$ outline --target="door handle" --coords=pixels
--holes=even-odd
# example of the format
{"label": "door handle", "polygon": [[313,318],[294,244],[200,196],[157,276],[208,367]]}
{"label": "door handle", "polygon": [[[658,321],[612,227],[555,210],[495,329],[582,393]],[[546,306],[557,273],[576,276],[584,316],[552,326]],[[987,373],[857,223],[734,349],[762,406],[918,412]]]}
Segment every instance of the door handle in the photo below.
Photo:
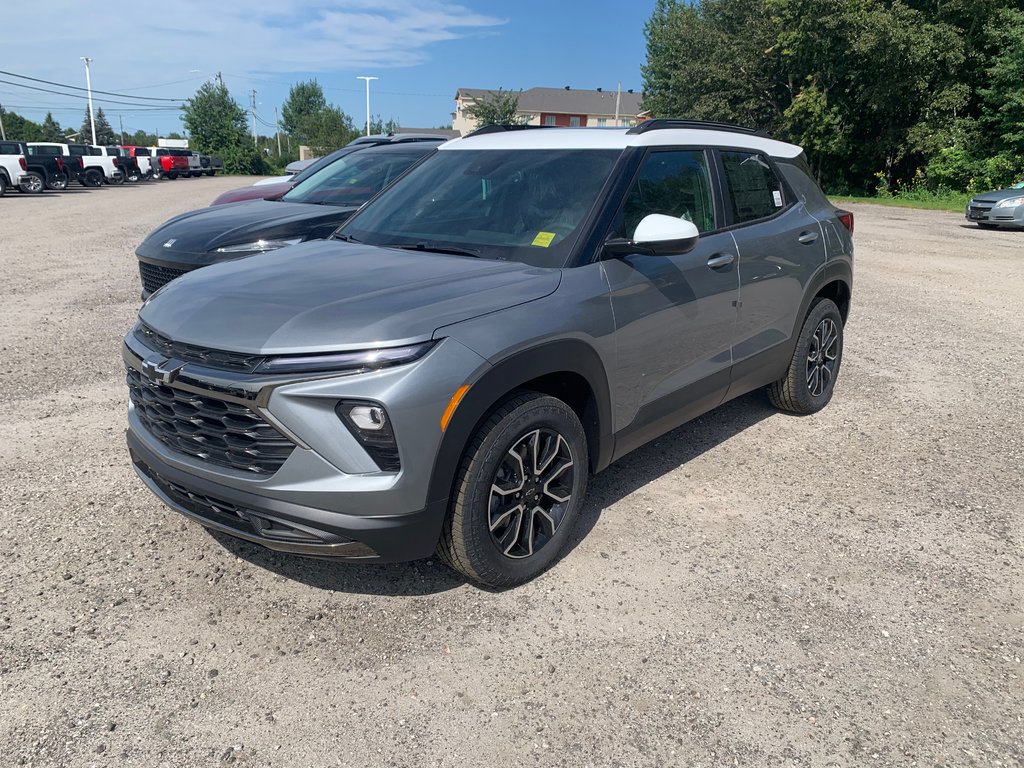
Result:
{"label": "door handle", "polygon": [[732,263],[736,259],[735,254],[729,253],[721,253],[711,256],[706,263],[709,268],[714,269],[726,266]]}
{"label": "door handle", "polygon": [[818,239],[819,235],[817,232],[809,231],[805,231],[800,234],[798,238],[798,242],[805,245],[812,244]]}

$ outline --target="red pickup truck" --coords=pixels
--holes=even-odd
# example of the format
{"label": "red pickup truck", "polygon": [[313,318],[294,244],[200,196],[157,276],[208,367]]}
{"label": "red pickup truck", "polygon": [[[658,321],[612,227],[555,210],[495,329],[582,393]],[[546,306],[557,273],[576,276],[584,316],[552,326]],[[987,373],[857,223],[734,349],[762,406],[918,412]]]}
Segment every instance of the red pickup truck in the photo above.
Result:
{"label": "red pickup truck", "polygon": [[164,177],[175,180],[179,175],[188,176],[190,172],[188,157],[188,150],[164,148],[151,148],[151,160],[154,179]]}

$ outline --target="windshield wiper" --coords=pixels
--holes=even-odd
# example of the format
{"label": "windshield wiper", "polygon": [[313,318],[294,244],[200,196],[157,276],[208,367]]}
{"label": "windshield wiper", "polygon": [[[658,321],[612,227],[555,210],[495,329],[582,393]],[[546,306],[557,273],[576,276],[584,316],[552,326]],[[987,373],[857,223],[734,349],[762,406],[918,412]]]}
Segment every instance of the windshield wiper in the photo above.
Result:
{"label": "windshield wiper", "polygon": [[393,244],[381,245],[381,247],[391,248],[405,250],[424,251],[442,254],[457,255],[479,258],[481,254],[479,250],[449,246],[438,244],[432,244],[421,242],[415,243]]}
{"label": "windshield wiper", "polygon": [[354,243],[360,243],[361,241],[350,235],[346,234],[339,233],[332,236],[331,239],[345,242]]}

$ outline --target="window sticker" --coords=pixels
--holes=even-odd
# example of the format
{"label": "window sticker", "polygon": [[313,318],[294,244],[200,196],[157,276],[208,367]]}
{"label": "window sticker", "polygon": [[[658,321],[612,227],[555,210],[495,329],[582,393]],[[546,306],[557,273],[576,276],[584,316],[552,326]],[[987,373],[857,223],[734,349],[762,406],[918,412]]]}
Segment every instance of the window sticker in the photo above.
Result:
{"label": "window sticker", "polygon": [[776,207],[782,207],[783,203],[781,192],[776,190],[772,192],[773,196],[774,203]]}
{"label": "window sticker", "polygon": [[546,248],[550,246],[555,237],[555,233],[540,231],[536,236],[532,242],[532,245]]}

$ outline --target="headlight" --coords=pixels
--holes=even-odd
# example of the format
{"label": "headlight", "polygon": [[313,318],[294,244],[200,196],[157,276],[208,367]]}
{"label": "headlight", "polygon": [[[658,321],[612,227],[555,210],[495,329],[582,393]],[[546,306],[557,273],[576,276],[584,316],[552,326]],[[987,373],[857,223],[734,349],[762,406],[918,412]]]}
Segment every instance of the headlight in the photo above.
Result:
{"label": "headlight", "polygon": [[998,208],[1010,208],[1024,205],[1024,196],[1018,197],[1004,199],[998,202],[995,207]]}
{"label": "headlight", "polygon": [[412,362],[424,356],[437,342],[432,340],[424,343],[404,346],[348,352],[272,357],[268,358],[257,367],[256,372],[266,374],[297,372],[305,373],[314,372],[337,372],[356,373],[379,369]]}
{"label": "headlight", "polygon": [[275,239],[271,240],[261,239],[256,241],[226,246],[215,249],[214,253],[260,253],[269,251],[296,244],[301,242],[302,238],[295,238],[293,239]]}

